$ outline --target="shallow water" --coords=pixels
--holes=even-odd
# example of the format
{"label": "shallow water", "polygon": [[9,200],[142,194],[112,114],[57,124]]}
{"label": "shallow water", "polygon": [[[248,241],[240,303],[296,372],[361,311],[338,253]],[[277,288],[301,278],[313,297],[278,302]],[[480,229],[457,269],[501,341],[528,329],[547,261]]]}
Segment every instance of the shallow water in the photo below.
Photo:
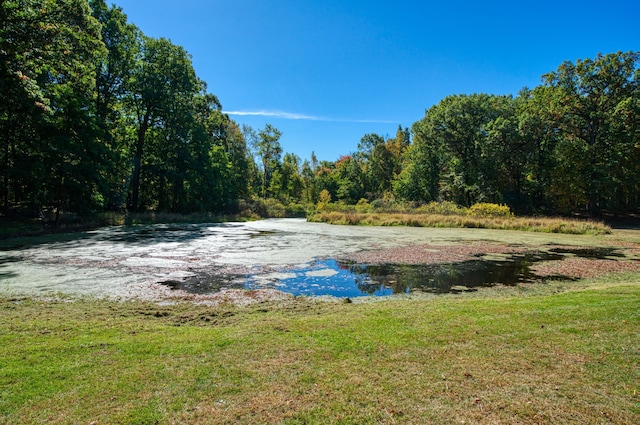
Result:
{"label": "shallow water", "polygon": [[561,261],[568,255],[577,255],[593,259],[602,258],[613,253],[609,250],[590,250],[585,253],[578,250],[566,250],[554,249],[553,252],[534,252],[523,254],[503,255],[501,259],[476,259],[457,263],[418,265],[396,264],[365,264],[333,259],[320,259],[296,268],[286,268],[272,273],[220,274],[195,276],[186,279],[161,282],[171,288],[197,294],[213,293],[225,288],[260,289],[266,288],[277,289],[294,295],[347,297],[370,296],[382,296],[414,292],[424,292],[438,294],[474,291],[483,287],[490,287],[498,284],[509,286],[541,280],[529,269],[532,264],[542,261]]}
{"label": "shallow water", "polygon": [[[421,244],[444,245],[466,241],[493,240],[509,244],[567,244],[567,236],[473,229],[382,228],[378,227],[336,226],[307,222],[302,219],[275,219],[244,223],[112,227],[89,232],[3,242],[0,248],[0,294],[62,294],[159,299],[177,290],[195,293],[210,293],[225,288],[275,288],[295,294],[352,297],[364,295],[386,295],[417,290],[438,293],[501,283],[514,284],[528,277],[521,272],[518,258],[468,262],[458,266],[383,266],[343,263],[336,260],[358,251]],[[584,239],[586,247],[594,242],[592,238],[571,236],[572,243]],[[568,255],[582,255],[576,251]],[[618,255],[612,251],[606,255]],[[567,253],[551,253],[561,256]]]}

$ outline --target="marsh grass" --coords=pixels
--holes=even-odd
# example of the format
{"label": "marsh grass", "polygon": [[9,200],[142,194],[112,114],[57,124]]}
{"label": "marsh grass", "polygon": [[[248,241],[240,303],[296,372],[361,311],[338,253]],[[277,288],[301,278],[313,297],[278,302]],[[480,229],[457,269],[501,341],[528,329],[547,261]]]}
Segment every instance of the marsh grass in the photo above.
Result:
{"label": "marsh grass", "polygon": [[318,212],[307,217],[308,221],[338,224],[379,226],[403,226],[449,228],[476,228],[529,231],[552,233],[603,235],[611,233],[611,228],[599,221],[558,218],[516,217],[481,217],[465,215],[452,215],[409,213],[367,213],[330,211],[332,212]]}
{"label": "marsh grass", "polygon": [[0,423],[38,423],[223,424],[301,424],[536,423],[636,424],[640,416],[636,391],[639,273],[633,273],[574,283],[553,283],[519,288],[499,288],[462,296],[392,299],[344,304],[300,298],[284,304],[261,304],[249,307],[195,305],[186,303],[164,305],[136,302],[0,299]]}

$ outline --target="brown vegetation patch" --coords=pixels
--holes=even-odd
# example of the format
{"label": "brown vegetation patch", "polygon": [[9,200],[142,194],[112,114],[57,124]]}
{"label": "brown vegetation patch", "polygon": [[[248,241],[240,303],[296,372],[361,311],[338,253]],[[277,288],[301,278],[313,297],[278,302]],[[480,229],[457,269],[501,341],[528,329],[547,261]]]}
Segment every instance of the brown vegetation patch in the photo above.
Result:
{"label": "brown vegetation patch", "polygon": [[522,247],[510,246],[498,244],[486,243],[469,243],[471,244],[447,245],[440,246],[434,245],[418,245],[386,249],[374,250],[360,252],[349,255],[346,259],[357,263],[376,264],[427,264],[452,263],[468,261],[483,255],[492,254],[511,254],[524,252],[526,249]]}
{"label": "brown vegetation patch", "polygon": [[614,272],[640,271],[640,261],[630,260],[593,259],[579,258],[568,258],[562,261],[548,261],[535,264],[531,266],[531,271],[541,277],[550,277],[559,276],[573,278],[591,278]]}
{"label": "brown vegetation patch", "polygon": [[627,253],[632,255],[636,255],[640,256],[640,244],[634,242],[618,241],[609,241],[610,245],[618,247],[625,248]]}

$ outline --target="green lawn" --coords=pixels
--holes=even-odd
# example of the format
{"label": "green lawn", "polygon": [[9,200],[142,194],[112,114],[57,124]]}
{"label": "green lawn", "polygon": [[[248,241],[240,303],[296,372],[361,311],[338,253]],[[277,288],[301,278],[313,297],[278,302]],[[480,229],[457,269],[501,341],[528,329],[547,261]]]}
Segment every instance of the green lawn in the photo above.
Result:
{"label": "green lawn", "polygon": [[270,423],[305,424],[539,423],[640,424],[638,387],[640,272],[589,281],[557,293],[564,285],[557,283],[535,290],[492,290],[466,295],[356,303],[315,302],[304,298],[282,304],[262,304],[249,307],[192,305],[188,303],[166,306],[137,302],[4,299],[0,301],[0,423],[101,424],[163,424]]}

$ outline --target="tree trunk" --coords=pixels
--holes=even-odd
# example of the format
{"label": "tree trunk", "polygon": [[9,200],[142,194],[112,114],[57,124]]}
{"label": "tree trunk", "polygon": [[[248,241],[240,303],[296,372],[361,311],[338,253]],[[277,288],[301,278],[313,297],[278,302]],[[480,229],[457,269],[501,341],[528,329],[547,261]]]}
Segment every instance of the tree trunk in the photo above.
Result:
{"label": "tree trunk", "polygon": [[139,194],[142,157],[144,150],[144,145],[146,133],[149,125],[150,115],[150,111],[147,110],[139,127],[137,141],[136,140],[135,152],[133,160],[133,169],[131,183],[131,187],[132,195],[129,207],[130,211],[137,211],[139,206]]}
{"label": "tree trunk", "polygon": [[4,156],[3,177],[3,187],[2,194],[3,210],[5,214],[8,212],[9,206],[9,177],[10,155],[10,130],[9,125],[6,125],[5,132]]}
{"label": "tree trunk", "polygon": [[595,149],[596,149],[597,135],[599,127],[599,123],[592,120],[589,124],[589,138],[588,142],[589,152],[589,164],[590,168],[589,170],[588,193],[588,207],[589,215],[593,217],[597,212],[597,207],[598,195],[596,186],[597,182],[596,169],[597,161]]}

